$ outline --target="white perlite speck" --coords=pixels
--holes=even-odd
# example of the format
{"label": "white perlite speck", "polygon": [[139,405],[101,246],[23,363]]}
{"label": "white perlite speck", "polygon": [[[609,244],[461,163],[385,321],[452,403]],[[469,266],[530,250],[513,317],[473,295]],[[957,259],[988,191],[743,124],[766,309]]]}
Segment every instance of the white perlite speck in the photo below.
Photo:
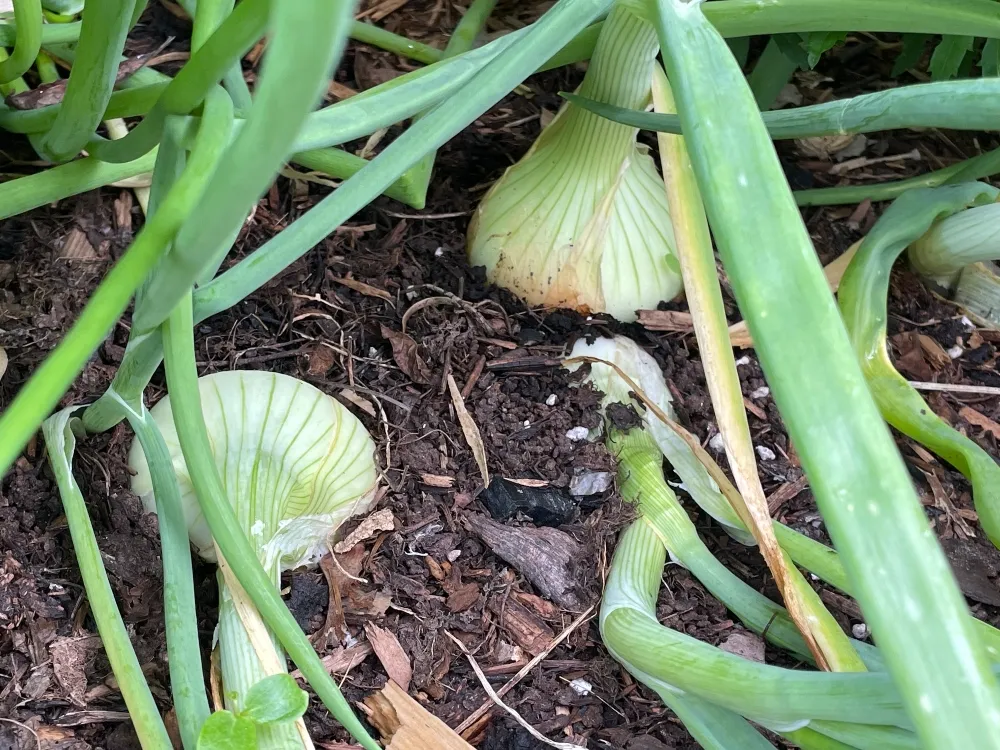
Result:
{"label": "white perlite speck", "polygon": [[592,684],[582,678],[578,678],[573,680],[569,683],[570,687],[580,696],[587,696],[592,692],[593,688]]}
{"label": "white perlite speck", "polygon": [[947,350],[948,356],[953,360],[961,357],[964,351],[963,347],[956,345]]}
{"label": "white perlite speck", "polygon": [[758,388],[751,392],[750,398],[755,399],[759,399],[767,397],[770,393],[770,389],[766,386],[761,386],[763,387]]}
{"label": "white perlite speck", "polygon": [[747,365],[751,362],[749,356],[744,355],[735,361],[735,366],[742,366]]}
{"label": "white perlite speck", "polygon": [[756,451],[762,461],[770,461],[775,460],[776,456],[775,452],[769,448],[765,446],[756,446]]}
{"label": "white perlite speck", "polygon": [[547,397],[545,404],[550,407],[555,405],[557,401],[557,396],[554,394],[552,394]]}
{"label": "white perlite speck", "polygon": [[576,426],[567,431],[566,435],[567,439],[576,442],[582,441],[587,439],[589,432],[587,428],[582,426]]}
{"label": "white perlite speck", "polygon": [[722,453],[725,448],[723,436],[719,433],[717,433],[711,437],[709,441],[709,446],[711,450],[717,453]]}
{"label": "white perlite speck", "polygon": [[860,640],[868,637],[870,631],[866,623],[857,623],[852,626],[852,633],[854,637]]}

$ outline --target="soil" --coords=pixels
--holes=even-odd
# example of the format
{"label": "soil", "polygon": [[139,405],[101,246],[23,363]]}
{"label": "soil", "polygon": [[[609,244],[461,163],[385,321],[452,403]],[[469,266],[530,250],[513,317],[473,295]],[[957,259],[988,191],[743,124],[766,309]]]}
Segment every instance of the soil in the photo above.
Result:
{"label": "soil", "polygon": [[[697,748],[673,714],[617,665],[602,646],[594,613],[617,534],[632,516],[613,488],[579,500],[571,521],[550,531],[577,558],[564,572],[572,579],[572,598],[544,592],[537,574],[497,555],[476,531],[488,514],[478,498],[484,480],[458,420],[448,380],[453,378],[482,436],[490,475],[564,489],[577,472],[613,470],[614,462],[601,445],[569,440],[571,427],[595,427],[598,394],[578,385],[556,363],[579,337],[623,331],[649,349],[664,369],[682,422],[707,445],[717,431],[693,335],[658,332],[564,311],[529,309],[466,264],[463,239],[470,214],[491,182],[528,149],[545,117],[583,76],[579,66],[534,77],[440,150],[426,206],[421,212],[382,197],[254,295],[197,327],[197,351],[201,373],[238,368],[271,370],[301,377],[340,399],[377,439],[385,490],[377,505],[392,512],[393,531],[378,531],[338,558],[360,581],[348,581],[332,567],[286,574],[288,606],[324,655],[367,641],[366,624],[393,633],[411,665],[410,694],[453,727],[489,701],[465,657],[444,631],[460,639],[497,688],[538,652],[546,656],[504,699],[543,735],[595,748],[649,750]],[[0,487],[0,749],[33,747],[35,732],[45,747],[122,749],[138,747],[88,609],[55,483],[36,438]],[[142,216],[127,190],[106,187],[0,223],[0,341],[11,362],[0,383],[0,406],[5,406],[78,315],[89,295],[141,226]],[[129,490],[129,430],[121,426],[80,442],[75,465],[122,614],[155,695],[166,710],[169,700],[156,523]],[[890,335],[903,372],[912,379],[996,386],[997,332],[975,330],[902,266],[892,276]],[[968,483],[957,472],[903,438],[901,449],[978,617],[999,623],[998,554],[976,528]],[[991,137],[931,131],[870,135],[864,157],[919,153],[922,158],[866,163],[838,178],[827,160],[788,142],[778,148],[795,187],[885,181],[945,165],[989,147]],[[755,444],[771,451],[759,467],[776,518],[824,541],[824,527],[752,350],[737,353]],[[794,83],[807,103],[887,86],[893,50],[861,34],[827,55],[817,72],[799,74]],[[662,622],[709,643],[719,644],[743,630],[732,615],[680,566],[667,566],[658,610]],[[261,201],[229,262],[235,262],[308,210],[330,188],[283,177]],[[882,204],[803,210],[822,262],[829,262],[871,227]],[[980,395],[933,393],[927,398],[934,409],[996,456],[1000,402]],[[757,552],[737,545],[689,503],[697,528],[725,565],[775,600],[776,588]],[[107,338],[63,401],[64,405],[92,402],[108,385],[128,340],[127,316]],[[381,21],[386,27],[440,46],[458,16],[450,6],[414,0]],[[336,76],[339,83],[360,90],[414,66],[400,58],[353,42]],[[478,748],[509,750],[542,747],[504,713],[491,711],[465,734]],[[337,675],[353,703],[386,684],[387,669],[374,653]],[[146,52],[171,34],[183,50],[186,25],[153,3],[131,51]],[[214,569],[199,562],[195,569],[201,633],[207,657],[217,613]],[[320,707],[306,714],[317,747],[340,747],[346,736]],[[845,629],[862,622],[856,604],[816,583]],[[11,137],[4,172],[25,172],[26,144]],[[531,18],[502,3],[494,31]],[[534,533],[535,525],[522,516],[506,522],[512,535]],[[151,405],[166,391],[159,373],[146,394]],[[585,612],[584,621],[550,651],[550,643]],[[66,250],[70,235],[85,238],[82,254]],[[569,686],[578,677],[593,685],[586,696]],[[767,660],[792,666],[787,657],[768,649]],[[987,421],[969,423],[967,406]],[[729,294],[732,321],[740,317]],[[687,309],[681,300],[663,309]]]}

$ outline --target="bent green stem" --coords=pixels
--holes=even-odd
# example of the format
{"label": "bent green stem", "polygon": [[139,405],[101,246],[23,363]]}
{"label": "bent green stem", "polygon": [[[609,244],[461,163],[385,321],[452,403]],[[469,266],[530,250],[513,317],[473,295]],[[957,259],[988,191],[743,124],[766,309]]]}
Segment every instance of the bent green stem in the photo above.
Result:
{"label": "bent green stem", "polygon": [[33,64],[41,47],[42,37],[42,12],[40,0],[17,0],[13,3],[16,25],[16,32],[14,48],[9,58],[0,62],[0,84],[5,84],[23,75]]}
{"label": "bent green stem", "polygon": [[973,485],[973,498],[982,529],[995,545],[1000,545],[1000,467],[983,449],[939,418],[919,394],[893,367],[886,346],[887,301],[890,271],[894,262],[906,247],[926,233],[934,222],[970,206],[993,202],[999,193],[996,189],[979,183],[967,184],[909,192],[897,199],[882,216],[862,243],[842,279],[838,295],[840,307],[858,361],[865,375],[869,388],[885,419],[899,430],[927,447],[961,471]]}
{"label": "bent green stem", "polygon": [[172,745],[133,649],[111,588],[82,493],[72,473],[72,458],[75,450],[74,415],[76,408],[69,408],[52,416],[43,424],[43,433],[50,462],[62,500],[78,564],[93,615],[107,655],[140,742],[145,750],[172,750]]}
{"label": "bent green stem", "polygon": [[790,670],[759,664],[727,653],[657,623],[655,609],[665,555],[663,544],[650,525],[641,520],[634,522],[619,539],[602,603],[601,635],[610,652],[644,683],[648,678],[661,681],[666,688],[687,692],[770,727],[825,720],[862,724],[881,724],[906,728],[911,726],[890,678],[886,673],[825,673]]}
{"label": "bent green stem", "polygon": [[[72,158],[84,147],[101,121],[111,95],[118,64],[137,0],[103,0],[85,6],[75,62],[68,80],[66,91],[57,118],[41,144],[47,158],[58,163]],[[130,161],[142,154],[138,154],[122,161]]]}
{"label": "bent green stem", "polygon": [[[233,12],[191,57],[165,89],[151,111],[125,138],[111,141],[95,136],[85,145],[89,153],[104,161],[111,162],[132,161],[153,148],[160,139],[165,119],[169,115],[186,115],[199,106],[232,66],[257,42],[267,28],[270,0],[246,0],[237,5]],[[74,68],[80,64],[79,56]]]}

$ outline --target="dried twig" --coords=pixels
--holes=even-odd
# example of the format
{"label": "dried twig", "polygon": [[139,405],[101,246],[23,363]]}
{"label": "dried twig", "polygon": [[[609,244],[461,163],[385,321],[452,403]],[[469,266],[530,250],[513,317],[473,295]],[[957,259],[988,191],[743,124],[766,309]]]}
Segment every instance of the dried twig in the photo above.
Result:
{"label": "dried twig", "polygon": [[[552,652],[556,646],[562,642],[582,624],[587,621],[594,608],[592,605],[551,641],[549,645],[525,665],[506,683],[496,692],[496,696],[503,697]],[[462,722],[455,730],[460,733],[464,733],[484,716],[495,704],[491,701],[487,701]]]}
{"label": "dried twig", "polygon": [[537,740],[549,746],[565,750],[579,750],[580,746],[575,744],[558,742],[548,739],[538,731],[512,708],[504,703],[501,698],[492,687],[475,659],[462,642],[452,635],[449,631],[445,630],[445,634],[463,651],[485,690],[495,704],[503,709]]}

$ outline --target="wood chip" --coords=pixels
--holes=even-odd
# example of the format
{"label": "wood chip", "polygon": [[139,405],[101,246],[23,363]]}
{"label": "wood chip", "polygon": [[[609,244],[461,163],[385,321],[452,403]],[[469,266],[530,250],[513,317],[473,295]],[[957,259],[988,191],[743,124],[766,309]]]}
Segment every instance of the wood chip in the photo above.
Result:
{"label": "wood chip", "polygon": [[68,234],[64,240],[60,254],[61,258],[73,260],[96,260],[98,256],[94,248],[88,240],[85,233],[78,228],[74,228]]}
{"label": "wood chip", "polygon": [[384,531],[393,531],[395,527],[395,520],[392,512],[388,507],[376,511],[367,516],[360,524],[341,541],[334,546],[334,552],[341,554],[348,552],[356,545],[369,539]]}
{"label": "wood chip", "polygon": [[422,473],[420,476],[423,483],[428,486],[439,488],[450,488],[455,486],[455,478],[451,476],[438,475],[434,474]]}
{"label": "wood chip", "polygon": [[347,287],[364,295],[374,297],[380,298],[390,303],[394,302],[392,295],[388,292],[368,284],[351,278],[331,277],[331,280]]}
{"label": "wood chip", "polygon": [[393,633],[369,621],[365,623],[365,630],[374,651],[390,679],[396,683],[404,692],[408,690],[412,674],[410,659]]}
{"label": "wood chip", "polygon": [[357,392],[349,388],[345,388],[340,391],[340,395],[347,401],[360,409],[374,418],[377,418],[377,413],[375,407],[372,402],[358,394]]}
{"label": "wood chip", "polygon": [[380,732],[386,750],[425,750],[430,747],[439,750],[475,750],[442,721],[429,712],[391,680],[381,692],[368,696],[361,707],[370,723]]}
{"label": "wood chip", "polygon": [[1000,439],[1000,424],[978,411],[968,406],[963,406],[959,411],[959,415],[968,422],[992,434],[995,438]]}
{"label": "wood chip", "polygon": [[114,216],[116,228],[122,231],[130,232],[132,229],[132,223],[131,210],[133,206],[133,202],[132,193],[127,190],[122,190],[114,202]]}
{"label": "wood chip", "polygon": [[939,370],[950,366],[952,362],[951,358],[939,343],[931,337],[925,334],[916,334],[920,347],[926,356],[928,361],[934,368]]}
{"label": "wood chip", "polygon": [[[372,645],[366,641],[347,648],[341,646],[322,658],[323,666],[330,675],[345,675],[366,658],[373,653]],[[295,670],[290,675],[298,680],[305,680],[300,670]]]}
{"label": "wood chip", "polygon": [[512,527],[497,523],[483,516],[471,515],[466,520],[467,524],[492,551],[511,565],[536,587],[545,597],[571,611],[579,611],[586,606],[587,593],[582,581],[581,563],[591,557],[589,550],[563,531],[553,528]]}
{"label": "wood chip", "polygon": [[471,607],[479,600],[480,594],[479,586],[472,582],[462,584],[449,593],[447,601],[447,607],[450,612],[455,613],[463,612]]}
{"label": "wood chip", "polygon": [[465,437],[472,451],[481,474],[484,486],[488,486],[490,482],[486,453],[479,429],[465,405],[464,401],[453,376],[449,373],[447,377],[447,381],[454,407]]}
{"label": "wood chip", "polygon": [[769,511],[772,516],[776,515],[781,506],[798,495],[808,487],[808,478],[804,475],[793,482],[784,484],[767,497]]}
{"label": "wood chip", "polygon": [[511,640],[527,652],[534,656],[545,651],[555,634],[545,621],[515,599],[502,596],[496,596],[491,598],[488,604],[490,610],[497,616],[499,625],[508,635]]}

